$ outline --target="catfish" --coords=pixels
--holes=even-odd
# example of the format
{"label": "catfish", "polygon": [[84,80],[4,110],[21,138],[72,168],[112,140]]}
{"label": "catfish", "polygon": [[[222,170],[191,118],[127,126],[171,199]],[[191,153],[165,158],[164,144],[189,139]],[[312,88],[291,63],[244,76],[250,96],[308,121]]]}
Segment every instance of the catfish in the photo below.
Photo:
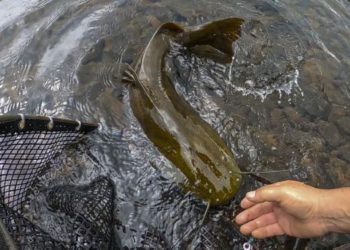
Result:
{"label": "catfish", "polygon": [[[191,27],[183,27],[174,23],[164,23],[156,31],[141,55],[135,63],[124,71],[122,81],[129,84],[130,103],[133,112],[147,136],[164,156],[185,176],[185,181],[180,184],[183,190],[191,193],[196,197],[204,201],[210,207],[227,204],[235,195],[239,189],[242,179],[242,174],[256,174],[249,172],[242,172],[237,165],[233,155],[223,140],[212,127],[201,118],[186,101],[183,97],[177,93],[165,68],[165,57],[169,51],[173,42],[179,43],[200,56],[208,57],[214,60],[227,63],[231,61],[234,53],[232,45],[240,36],[243,20],[239,18],[229,18]],[[256,176],[266,183],[271,183],[263,177]]]}

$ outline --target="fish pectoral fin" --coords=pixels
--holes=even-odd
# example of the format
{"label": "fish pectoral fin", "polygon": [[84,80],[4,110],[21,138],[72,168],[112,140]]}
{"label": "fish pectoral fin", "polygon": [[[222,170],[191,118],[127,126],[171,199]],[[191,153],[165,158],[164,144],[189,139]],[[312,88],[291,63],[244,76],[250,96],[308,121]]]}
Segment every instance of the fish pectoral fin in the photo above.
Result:
{"label": "fish pectoral fin", "polygon": [[128,64],[127,64],[125,69],[122,75],[122,82],[125,83],[129,84],[136,85],[138,78],[136,73],[134,69]]}

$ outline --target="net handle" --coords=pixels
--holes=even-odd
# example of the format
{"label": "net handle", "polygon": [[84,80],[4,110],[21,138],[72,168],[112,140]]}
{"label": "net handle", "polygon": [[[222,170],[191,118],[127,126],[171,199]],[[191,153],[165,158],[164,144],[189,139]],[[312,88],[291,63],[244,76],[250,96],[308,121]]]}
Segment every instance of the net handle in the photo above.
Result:
{"label": "net handle", "polygon": [[6,245],[8,250],[18,250],[18,249],[9,233],[8,232],[5,226],[1,220],[0,221],[0,237],[2,237],[5,242]]}
{"label": "net handle", "polygon": [[20,114],[16,115],[0,115],[0,133],[10,133],[32,131],[70,131],[87,133],[92,131],[98,128],[98,124],[83,122],[76,120],[71,120],[59,118],[55,118],[43,116],[33,116],[27,115]]}

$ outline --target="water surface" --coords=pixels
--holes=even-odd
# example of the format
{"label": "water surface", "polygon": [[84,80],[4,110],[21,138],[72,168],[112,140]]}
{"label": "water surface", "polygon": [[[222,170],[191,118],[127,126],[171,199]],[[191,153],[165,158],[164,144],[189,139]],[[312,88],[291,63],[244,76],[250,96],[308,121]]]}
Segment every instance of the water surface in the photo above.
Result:
{"label": "water surface", "polygon": [[[1,0],[0,5],[0,113],[19,113],[54,116],[98,122],[102,127],[87,143],[64,154],[55,168],[42,179],[45,185],[64,183],[85,184],[99,175],[109,175],[116,185],[116,233],[120,239],[120,245],[131,248],[140,247],[191,249],[240,249],[248,239],[242,236],[231,222],[241,196],[259,184],[248,178],[236,199],[226,207],[211,210],[201,230],[197,228],[206,208],[189,194],[183,194],[170,178],[172,166],[157,150],[147,138],[134,116],[129,105],[128,87],[120,83],[120,62],[132,63],[160,24],[171,21],[186,25],[194,25],[225,17],[239,17],[245,20],[242,36],[234,45],[235,55],[231,64],[223,65],[196,56],[174,44],[167,58],[176,89],[225,141],[235,156],[240,167],[245,170],[254,171],[288,169],[287,173],[265,176],[275,181],[291,178],[324,188],[348,186],[350,179],[350,84],[350,1],[291,1],[283,0],[257,1],[199,0],[195,1],[121,0],[114,1],[80,0],[67,1],[33,0]],[[332,235],[308,242],[311,249],[330,249],[348,239]],[[253,243],[260,249],[290,247],[283,238]]]}

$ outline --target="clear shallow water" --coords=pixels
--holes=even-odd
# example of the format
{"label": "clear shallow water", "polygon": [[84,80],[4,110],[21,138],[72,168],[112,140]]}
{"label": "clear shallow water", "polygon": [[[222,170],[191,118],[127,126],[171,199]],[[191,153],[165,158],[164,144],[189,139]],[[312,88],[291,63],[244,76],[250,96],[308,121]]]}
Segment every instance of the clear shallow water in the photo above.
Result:
{"label": "clear shallow water", "polygon": [[[246,240],[230,222],[241,194],[259,184],[248,178],[236,200],[226,207],[211,210],[202,230],[195,229],[203,216],[205,208],[188,194],[183,194],[169,178],[171,167],[147,138],[133,115],[129,105],[127,87],[120,84],[120,62],[133,62],[160,23],[172,21],[187,25],[193,25],[224,17],[240,17],[246,20],[242,35],[235,45],[235,56],[231,65],[221,65],[195,57],[174,46],[168,58],[177,90],[224,139],[234,154],[240,167],[251,171],[290,169],[289,173],[266,176],[275,181],[292,178],[320,187],[348,186],[350,179],[350,52],[348,42],[350,38],[350,3],[346,1],[234,1],[159,1],[155,0],[119,1],[13,1],[1,0],[0,5],[0,113],[19,113],[49,115],[99,122],[103,126],[87,143],[66,153],[57,162],[58,170],[48,172],[44,178],[44,184],[71,183],[87,183],[99,175],[110,175],[116,186],[116,217],[119,221],[116,232],[122,245],[130,248],[150,245],[156,248],[191,248],[239,249]],[[347,239],[332,235],[308,243],[311,249],[328,249]],[[254,243],[260,248],[281,248],[285,239]]]}

